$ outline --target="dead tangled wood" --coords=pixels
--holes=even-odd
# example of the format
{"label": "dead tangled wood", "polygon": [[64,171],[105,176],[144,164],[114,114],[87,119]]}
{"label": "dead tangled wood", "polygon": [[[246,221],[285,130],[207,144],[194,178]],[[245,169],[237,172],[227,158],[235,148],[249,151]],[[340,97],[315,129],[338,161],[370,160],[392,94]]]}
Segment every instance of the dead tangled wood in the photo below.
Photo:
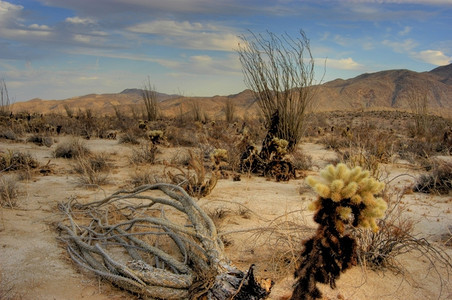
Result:
{"label": "dead tangled wood", "polygon": [[101,200],[82,205],[74,200],[59,205],[67,218],[58,225],[62,240],[65,244],[69,254],[75,263],[117,286],[140,296],[161,299],[265,299],[270,292],[255,281],[252,265],[246,273],[234,267],[225,255],[223,245],[217,233],[217,229],[211,219],[181,187],[174,185],[161,183],[152,185],[144,185],[129,191],[121,190]]}

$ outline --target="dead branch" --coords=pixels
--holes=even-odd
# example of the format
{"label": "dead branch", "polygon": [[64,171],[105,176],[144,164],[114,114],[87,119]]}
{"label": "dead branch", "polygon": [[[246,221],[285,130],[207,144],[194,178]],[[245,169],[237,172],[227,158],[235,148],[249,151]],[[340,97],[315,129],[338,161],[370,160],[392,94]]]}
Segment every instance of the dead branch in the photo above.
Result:
{"label": "dead branch", "polygon": [[121,190],[101,200],[85,204],[80,204],[73,200],[59,205],[66,218],[58,227],[69,254],[75,263],[117,286],[140,296],[162,299],[197,299],[201,297],[208,299],[265,299],[270,291],[261,287],[255,280],[252,266],[246,273],[234,267],[225,255],[223,245],[218,235],[216,227],[210,218],[187,193],[184,189],[176,185],[160,183],[152,185],[144,185],[129,191]]}

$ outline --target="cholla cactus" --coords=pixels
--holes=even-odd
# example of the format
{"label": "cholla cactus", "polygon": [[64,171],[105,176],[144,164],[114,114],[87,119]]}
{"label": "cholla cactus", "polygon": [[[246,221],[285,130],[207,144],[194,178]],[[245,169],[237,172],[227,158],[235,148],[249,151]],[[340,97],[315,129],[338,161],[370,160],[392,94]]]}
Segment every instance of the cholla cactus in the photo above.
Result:
{"label": "cholla cactus", "polygon": [[279,155],[284,155],[287,153],[288,141],[284,139],[280,139],[276,137],[274,137],[272,141],[275,145],[276,151]]}
{"label": "cholla cactus", "polygon": [[228,151],[225,149],[218,148],[214,150],[211,155],[211,158],[217,166],[218,164],[219,166],[220,162],[225,161],[228,159]]}
{"label": "cholla cactus", "polygon": [[319,198],[310,205],[311,209],[316,211],[320,209],[325,200],[335,202],[334,206],[337,211],[329,213],[337,214],[339,218],[336,222],[336,226],[339,231],[343,233],[344,223],[351,222],[353,226],[369,227],[374,231],[378,231],[376,219],[383,217],[387,206],[386,202],[382,198],[374,196],[383,190],[385,185],[371,177],[369,171],[363,171],[361,167],[357,167],[350,169],[344,164],[339,164],[335,167],[332,165],[327,166],[321,173],[321,180],[317,179],[311,176],[307,177],[306,182],[318,193]]}
{"label": "cholla cactus", "polygon": [[370,177],[368,170],[364,172],[360,166],[350,169],[344,164],[339,164],[335,167],[329,164],[322,172],[320,180],[310,176],[305,180],[319,195],[317,200],[310,204],[310,208],[315,211],[314,221],[319,224],[315,236],[303,242],[304,248],[301,254],[300,264],[295,272],[296,282],[291,300],[300,299],[317,299],[321,298],[320,290],[316,287],[317,282],[330,284],[331,288],[335,288],[335,283],[340,274],[356,263],[356,251],[357,243],[353,236],[345,233],[345,225],[350,224],[355,227],[369,227],[375,231],[379,230],[375,220],[382,217],[387,207],[386,202],[381,198],[375,196],[384,189],[384,184]]}
{"label": "cholla cactus", "polygon": [[164,134],[162,130],[151,130],[146,133],[147,136],[151,141],[154,144],[160,143],[163,139],[164,138]]}

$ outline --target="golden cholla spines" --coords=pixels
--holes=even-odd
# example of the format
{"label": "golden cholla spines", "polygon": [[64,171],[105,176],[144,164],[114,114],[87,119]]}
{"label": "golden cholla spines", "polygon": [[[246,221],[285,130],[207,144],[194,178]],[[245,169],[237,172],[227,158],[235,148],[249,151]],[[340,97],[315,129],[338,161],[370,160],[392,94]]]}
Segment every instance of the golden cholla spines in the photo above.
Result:
{"label": "golden cholla spines", "polygon": [[373,231],[378,231],[378,227],[376,223],[376,219],[383,217],[387,206],[386,202],[380,197],[374,197],[384,189],[384,184],[371,177],[369,172],[364,170],[360,167],[349,169],[346,165],[341,163],[336,166],[330,165],[320,172],[321,178],[317,178],[310,176],[306,177],[306,181],[317,193],[320,197],[310,205],[311,209],[317,211],[324,205],[323,201],[330,200],[336,204],[331,207],[335,207],[336,211],[331,213],[336,213],[339,218],[336,222],[338,230],[342,231],[344,227],[343,221],[348,222],[353,220],[352,226],[370,227]]}

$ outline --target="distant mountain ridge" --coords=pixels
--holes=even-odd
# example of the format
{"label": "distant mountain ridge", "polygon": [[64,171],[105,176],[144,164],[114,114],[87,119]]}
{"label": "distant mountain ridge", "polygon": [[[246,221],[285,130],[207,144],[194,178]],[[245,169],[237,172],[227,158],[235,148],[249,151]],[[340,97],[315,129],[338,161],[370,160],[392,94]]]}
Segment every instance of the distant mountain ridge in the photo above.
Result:
{"label": "distant mountain ridge", "polygon": [[[452,109],[452,64],[439,67],[427,72],[416,72],[403,69],[389,70],[372,73],[366,73],[350,79],[337,79],[318,86],[316,97],[316,109],[320,111],[368,109],[376,108],[387,109],[408,109],[409,93],[414,91],[428,96],[428,105],[431,110]],[[92,94],[61,100],[48,100],[34,99],[24,102],[13,103],[12,108],[13,112],[24,111],[40,113],[64,112],[66,106],[74,110],[84,110],[89,109],[104,114],[111,114],[118,108],[125,110],[139,109],[142,105],[142,90],[131,88],[118,93],[106,94]],[[200,97],[188,97],[158,93],[158,99],[162,113],[168,115],[173,115],[190,111],[195,101],[202,107],[203,111],[213,117],[221,115],[227,100],[232,101],[236,106],[239,114],[254,113],[257,107],[253,93],[249,90],[245,90],[237,94],[226,96]]]}

